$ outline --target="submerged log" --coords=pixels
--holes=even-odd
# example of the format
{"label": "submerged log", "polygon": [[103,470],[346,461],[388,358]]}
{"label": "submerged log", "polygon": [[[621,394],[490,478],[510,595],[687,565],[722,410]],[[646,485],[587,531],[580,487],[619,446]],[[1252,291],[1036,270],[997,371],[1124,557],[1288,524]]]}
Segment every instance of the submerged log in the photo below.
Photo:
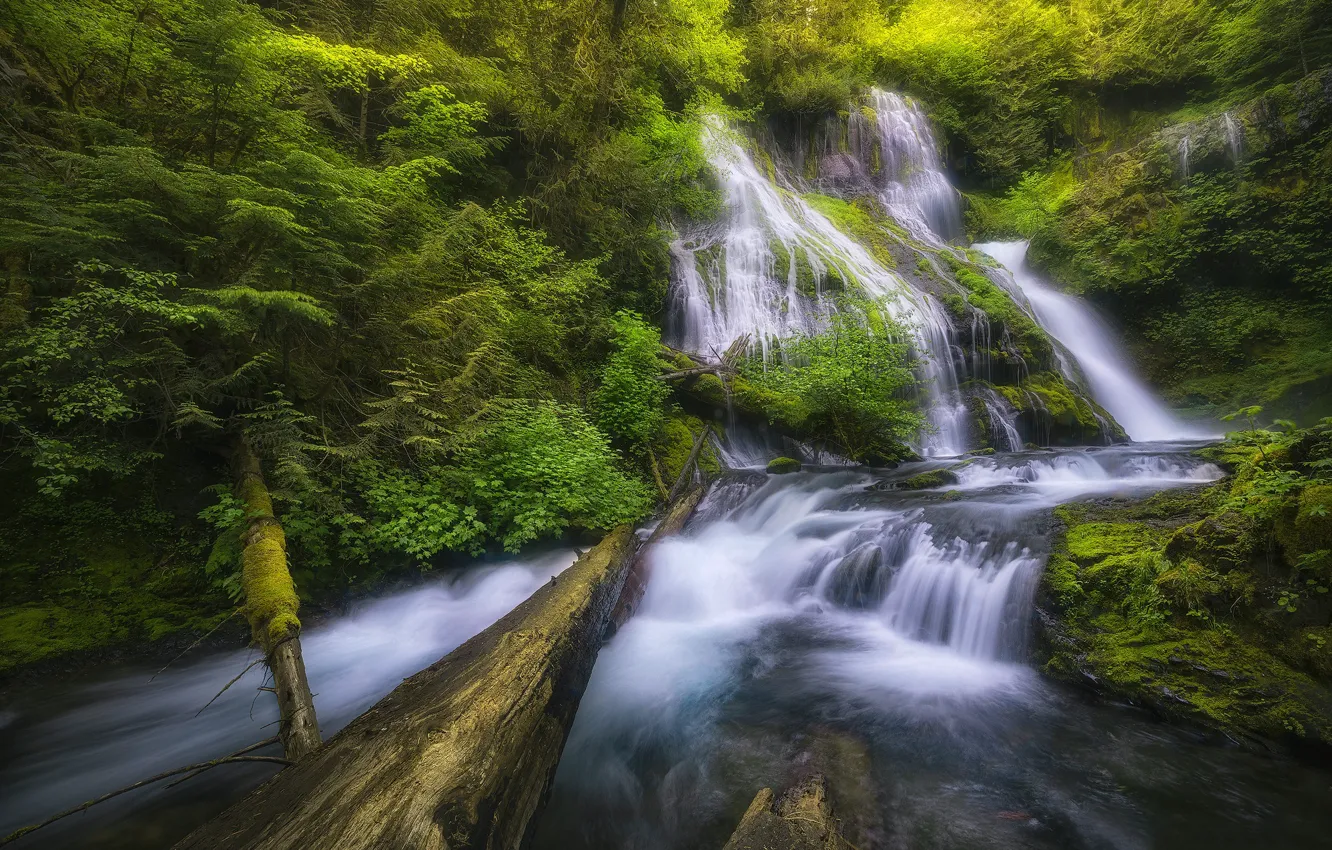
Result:
{"label": "submerged log", "polygon": [[443,850],[447,848],[520,848],[546,798],[569,729],[635,554],[636,536],[627,525],[616,530],[564,572],[505,617],[399,687],[306,759],[281,773],[176,845],[179,850],[226,848],[376,850]]}

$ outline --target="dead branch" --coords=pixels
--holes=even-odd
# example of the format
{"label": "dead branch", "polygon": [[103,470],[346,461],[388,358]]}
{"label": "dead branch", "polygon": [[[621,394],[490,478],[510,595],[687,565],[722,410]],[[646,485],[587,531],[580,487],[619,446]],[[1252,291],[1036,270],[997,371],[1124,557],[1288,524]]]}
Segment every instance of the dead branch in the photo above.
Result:
{"label": "dead branch", "polygon": [[711,430],[711,423],[706,423],[696,438],[690,454],[668,496],[667,502],[672,503],[683,492],[692,472],[705,441]]}
{"label": "dead branch", "polygon": [[289,760],[277,757],[242,755],[260,747],[275,743],[279,740],[275,737],[258,744],[251,745],[233,754],[214,760],[174,769],[135,783],[59,813],[38,824],[23,827],[0,839],[0,846],[11,843],[28,834],[66,817],[82,812],[95,805],[129,792],[183,773],[190,773],[196,775],[214,767],[231,763],[251,762],[274,763],[286,766],[292,764]]}
{"label": "dead branch", "polygon": [[266,658],[261,657],[248,665],[238,674],[231,680],[216,694],[196,713],[195,717],[198,716],[233,685],[241,679],[247,673],[256,666],[266,661]]}
{"label": "dead branch", "polygon": [[199,638],[150,677],[149,681],[152,681],[182,657],[194,649],[237,615],[242,609],[238,605],[227,617],[222,620],[205,634]]}

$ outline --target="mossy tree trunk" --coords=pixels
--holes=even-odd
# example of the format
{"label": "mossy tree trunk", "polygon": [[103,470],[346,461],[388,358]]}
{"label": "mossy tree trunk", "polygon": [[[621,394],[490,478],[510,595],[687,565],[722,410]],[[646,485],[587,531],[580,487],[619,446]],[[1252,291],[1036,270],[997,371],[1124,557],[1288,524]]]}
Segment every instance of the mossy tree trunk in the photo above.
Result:
{"label": "mossy tree trunk", "polygon": [[[617,615],[628,617],[642,587],[626,588],[626,578],[645,568],[635,563],[651,550],[641,550],[631,527],[621,526],[503,618],[401,685],[304,761],[287,769],[176,845],[175,850],[302,850],[315,847],[343,850],[519,850],[527,844],[548,794],[566,739],[598,653]],[[658,538],[681,528],[701,496],[700,489],[669,506]]]}
{"label": "mossy tree trunk", "polygon": [[233,459],[237,494],[244,507],[246,526],[242,532],[242,582],[245,598],[245,610],[254,641],[261,647],[271,671],[280,714],[279,736],[287,758],[297,762],[321,744],[312,694],[308,683],[300,642],[299,602],[288,565],[283,529],[275,516],[259,459],[244,437],[237,439]]}

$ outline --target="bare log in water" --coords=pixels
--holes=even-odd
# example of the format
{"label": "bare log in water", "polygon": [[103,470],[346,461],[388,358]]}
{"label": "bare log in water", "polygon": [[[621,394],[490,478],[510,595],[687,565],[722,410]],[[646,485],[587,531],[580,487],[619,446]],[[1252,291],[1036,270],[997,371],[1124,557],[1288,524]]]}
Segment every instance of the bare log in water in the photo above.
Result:
{"label": "bare log in water", "polygon": [[545,798],[575,713],[637,547],[633,530],[625,525],[614,532],[504,618],[398,688],[303,761],[287,769],[176,846],[184,850],[211,850],[215,848],[379,850],[440,850],[459,847],[517,848],[524,841]]}

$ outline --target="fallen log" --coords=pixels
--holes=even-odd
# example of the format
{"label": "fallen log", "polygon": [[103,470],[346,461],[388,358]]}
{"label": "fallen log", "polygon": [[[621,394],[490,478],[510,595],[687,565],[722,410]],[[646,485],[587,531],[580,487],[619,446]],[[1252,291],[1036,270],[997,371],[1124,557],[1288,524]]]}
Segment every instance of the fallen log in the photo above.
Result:
{"label": "fallen log", "polygon": [[611,629],[618,630],[633,614],[642,598],[650,578],[653,553],[652,544],[663,538],[680,533],[707,491],[706,486],[699,486],[688,492],[672,504],[658,525],[653,531],[644,550],[639,554],[625,579],[621,594],[611,615]]}
{"label": "fallen log", "polygon": [[293,850],[320,847],[356,850],[442,850],[446,848],[518,848],[524,843],[547,796],[568,733],[597,654],[607,634],[631,615],[647,580],[647,554],[653,542],[681,530],[705,492],[698,486],[669,503],[647,546],[640,550],[630,527],[617,528],[567,570],[495,624],[425,670],[412,677],[299,764],[284,771],[176,845],[177,850]]}
{"label": "fallen log", "polygon": [[425,670],[413,676],[332,739],[177,844],[178,850],[254,849],[293,850],[323,847],[347,850],[443,850],[447,848],[519,848],[546,798],[570,726],[636,551],[634,531],[626,525],[610,533],[575,564],[495,624]]}

